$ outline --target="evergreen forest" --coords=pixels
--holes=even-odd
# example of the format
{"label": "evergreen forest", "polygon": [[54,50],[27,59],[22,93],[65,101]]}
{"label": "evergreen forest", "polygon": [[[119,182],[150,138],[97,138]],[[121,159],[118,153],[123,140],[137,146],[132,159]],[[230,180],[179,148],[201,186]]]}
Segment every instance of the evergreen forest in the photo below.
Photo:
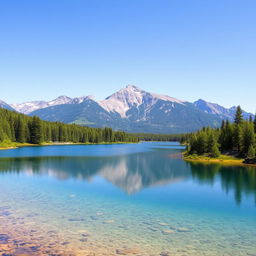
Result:
{"label": "evergreen forest", "polygon": [[41,144],[45,142],[53,143],[54,142],[62,142],[85,143],[104,143],[127,142],[138,142],[138,138],[122,131],[114,131],[110,128],[93,128],[81,126],[74,124],[66,124],[59,122],[50,122],[41,120],[39,117],[35,116],[31,117],[12,111],[6,109],[0,108],[0,145],[14,142],[19,143]]}

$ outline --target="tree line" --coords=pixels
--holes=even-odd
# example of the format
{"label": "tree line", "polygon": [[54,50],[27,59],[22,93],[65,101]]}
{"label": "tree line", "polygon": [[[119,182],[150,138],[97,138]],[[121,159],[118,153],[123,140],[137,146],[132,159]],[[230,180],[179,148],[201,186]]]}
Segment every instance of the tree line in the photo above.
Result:
{"label": "tree line", "polygon": [[137,137],[142,141],[161,141],[165,142],[170,141],[177,141],[182,143],[188,139],[188,134],[160,134],[142,133],[133,133],[132,135],[136,136]]}
{"label": "tree line", "polygon": [[256,130],[256,116],[254,117],[254,121],[252,116],[247,120],[243,120],[242,110],[240,106],[238,106],[236,112],[233,124],[229,120],[224,120],[220,128],[215,128],[205,127],[197,132],[190,134],[188,141],[189,146],[188,151],[189,154],[206,155],[213,157],[218,157],[221,153],[233,155],[233,156],[246,158],[255,161],[255,152],[256,146],[255,142]]}
{"label": "tree line", "polygon": [[41,120],[39,117],[35,116],[31,117],[12,111],[5,109],[0,108],[0,143],[7,142],[16,142],[23,143],[40,144],[44,142],[62,142],[85,143],[92,143],[115,142],[139,142],[137,137],[121,131],[114,131],[110,128],[93,128],[81,126],[74,124],[66,124],[59,122],[50,122]]}

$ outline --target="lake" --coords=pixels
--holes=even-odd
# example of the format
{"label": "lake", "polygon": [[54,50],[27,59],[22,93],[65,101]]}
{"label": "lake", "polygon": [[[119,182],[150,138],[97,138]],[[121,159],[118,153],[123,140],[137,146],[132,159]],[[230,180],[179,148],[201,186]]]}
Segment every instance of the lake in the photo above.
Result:
{"label": "lake", "polygon": [[185,149],[177,143],[154,143],[106,145],[74,145],[29,147],[0,151],[0,255],[121,255],[160,256],[240,255],[251,256],[256,255],[256,168],[236,166],[232,167],[212,164],[187,163],[181,159],[181,152]]}

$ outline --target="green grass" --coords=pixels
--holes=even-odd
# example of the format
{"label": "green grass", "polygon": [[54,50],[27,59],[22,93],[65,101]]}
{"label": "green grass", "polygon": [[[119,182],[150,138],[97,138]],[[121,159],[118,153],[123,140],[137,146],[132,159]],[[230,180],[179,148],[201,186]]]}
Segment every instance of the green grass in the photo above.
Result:
{"label": "green grass", "polygon": [[186,161],[194,162],[211,163],[217,163],[227,165],[249,165],[244,163],[243,164],[244,159],[228,155],[223,155],[223,154],[218,157],[214,158],[207,155],[199,155],[195,154],[189,155],[186,151],[183,155],[183,159]]}
{"label": "green grass", "polygon": [[59,145],[100,145],[117,144],[133,144],[137,142],[109,142],[91,143],[85,143],[63,142],[43,142],[40,144],[21,143],[16,142],[4,141],[2,142],[0,142],[0,150],[12,149],[14,148],[30,146],[42,146]]}
{"label": "green grass", "polygon": [[7,149],[20,147],[27,146],[33,146],[33,144],[28,143],[24,143],[12,142],[7,140],[3,140],[5,141],[0,142],[0,150],[3,149]]}
{"label": "green grass", "polygon": [[238,158],[233,156],[227,155],[223,155],[223,154],[218,157],[211,157],[208,155],[199,155],[195,154],[189,155],[185,153],[184,156],[185,159],[198,160],[243,160],[242,158]]}

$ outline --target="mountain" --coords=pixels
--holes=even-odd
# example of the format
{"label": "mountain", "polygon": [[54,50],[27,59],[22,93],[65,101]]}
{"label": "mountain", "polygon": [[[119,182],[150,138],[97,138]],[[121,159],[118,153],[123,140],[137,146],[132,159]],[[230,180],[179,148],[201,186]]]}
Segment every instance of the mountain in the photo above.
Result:
{"label": "mountain", "polygon": [[54,121],[59,121],[67,123],[76,123],[82,125],[86,125],[94,127],[100,127],[109,126],[117,130],[122,130],[130,132],[172,133],[180,133],[193,131],[203,126],[210,125],[215,127],[219,125],[221,120],[218,116],[205,113],[194,106],[194,104],[167,96],[147,92],[133,85],[129,85],[101,101],[96,101],[93,97],[76,98],[71,100],[64,104],[60,104],[43,108],[30,112],[30,115],[36,115],[45,120]]}
{"label": "mountain", "polygon": [[[200,110],[206,113],[216,115],[220,117],[222,119],[227,119],[233,122],[236,111],[236,106],[234,106],[230,108],[225,108],[215,103],[213,103],[207,102],[201,99],[198,99],[200,100],[194,102],[193,104]],[[243,111],[243,115],[244,119],[249,119],[250,115],[252,115],[253,114]]]}
{"label": "mountain", "polygon": [[46,101],[34,101],[18,104],[12,104],[11,106],[17,111],[24,114],[28,114],[38,109],[41,109],[56,105],[67,104],[71,102],[72,100],[73,99],[66,96],[59,96],[59,97],[53,100],[48,102]]}
{"label": "mountain", "polygon": [[[95,100],[94,96],[87,96],[72,98],[65,96],[61,96],[49,102],[43,101],[37,101],[10,105],[20,112],[31,115],[36,115],[45,120],[54,121],[60,121],[66,123],[73,123],[95,127],[102,127],[106,126],[111,127],[116,130],[123,130],[128,132],[145,133],[181,133],[194,131],[204,126],[211,126],[216,127],[220,125],[222,119],[227,119],[232,120],[237,107],[225,108],[217,104],[207,102],[201,99],[193,103],[168,96],[147,92],[133,85],[128,85],[105,99],[100,101]],[[249,113],[244,112],[245,119],[249,117]]]}
{"label": "mountain", "polygon": [[5,101],[0,100],[0,108],[4,108],[12,111],[15,111],[15,109],[11,107],[11,106],[4,102]]}

